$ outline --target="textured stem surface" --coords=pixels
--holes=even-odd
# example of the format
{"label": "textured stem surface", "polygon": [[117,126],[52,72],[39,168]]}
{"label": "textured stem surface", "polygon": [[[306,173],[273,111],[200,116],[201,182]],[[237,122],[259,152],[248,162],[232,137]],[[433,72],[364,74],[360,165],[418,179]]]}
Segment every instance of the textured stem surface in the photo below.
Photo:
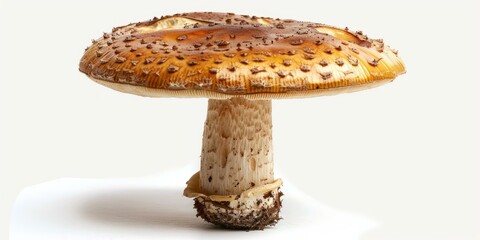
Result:
{"label": "textured stem surface", "polygon": [[210,99],[208,103],[208,111],[204,129],[200,176],[200,188],[202,193],[210,195],[226,195],[239,194],[252,187],[259,186],[272,182],[274,178],[272,151],[272,131],[271,100],[249,100],[242,98],[233,98],[224,100]]}

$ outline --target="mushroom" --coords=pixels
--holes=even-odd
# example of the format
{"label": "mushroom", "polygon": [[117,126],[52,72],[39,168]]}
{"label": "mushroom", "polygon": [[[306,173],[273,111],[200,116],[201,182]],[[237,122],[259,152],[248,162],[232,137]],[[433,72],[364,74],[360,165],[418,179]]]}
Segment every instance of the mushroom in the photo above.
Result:
{"label": "mushroom", "polygon": [[382,40],[369,39],[365,34],[316,23],[223,13],[210,13],[194,12],[174,15],[114,28],[111,33],[106,33],[87,48],[80,62],[80,70],[97,83],[122,92],[151,97],[199,97],[208,98],[208,109],[204,129],[200,171],[191,177],[184,192],[184,196],[194,198],[197,215],[209,222],[231,229],[260,229],[278,222],[281,205],[281,179],[274,179],[273,165],[271,99],[313,97],[357,91],[379,86],[391,81],[406,70],[396,51],[385,45]]}

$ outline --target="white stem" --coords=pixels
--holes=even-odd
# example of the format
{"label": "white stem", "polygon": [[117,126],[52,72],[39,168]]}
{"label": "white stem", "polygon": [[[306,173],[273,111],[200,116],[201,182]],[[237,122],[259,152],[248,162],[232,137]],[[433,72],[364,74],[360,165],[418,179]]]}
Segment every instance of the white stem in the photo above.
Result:
{"label": "white stem", "polygon": [[242,98],[232,98],[223,100],[210,99],[208,103],[208,111],[204,129],[200,176],[200,188],[203,194],[210,195],[226,195],[239,194],[254,186],[260,186],[272,182],[274,178],[273,165],[271,100],[249,100]]}

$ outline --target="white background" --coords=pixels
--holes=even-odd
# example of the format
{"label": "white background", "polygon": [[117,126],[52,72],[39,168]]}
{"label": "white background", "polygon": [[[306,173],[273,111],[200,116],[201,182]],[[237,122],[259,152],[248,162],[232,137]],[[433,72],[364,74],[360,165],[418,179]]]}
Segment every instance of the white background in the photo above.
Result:
{"label": "white background", "polygon": [[392,83],[379,88],[351,94],[309,99],[273,101],[275,161],[283,176],[318,200],[333,207],[371,218],[381,223],[380,227],[364,235],[361,239],[480,239],[480,148],[479,106],[480,98],[478,13],[473,1],[350,1],[180,1],[19,1],[0,2],[0,143],[1,229],[7,237],[9,212],[18,193],[27,186],[62,177],[93,177],[102,178],[152,175],[199,161],[203,123],[206,112],[206,99],[150,99],[119,93],[96,84],[78,72],[78,61],[91,40],[119,25],[150,19],[155,16],[192,11],[221,11],[319,22],[362,31],[372,38],[384,38],[386,43],[399,51],[409,71]]}

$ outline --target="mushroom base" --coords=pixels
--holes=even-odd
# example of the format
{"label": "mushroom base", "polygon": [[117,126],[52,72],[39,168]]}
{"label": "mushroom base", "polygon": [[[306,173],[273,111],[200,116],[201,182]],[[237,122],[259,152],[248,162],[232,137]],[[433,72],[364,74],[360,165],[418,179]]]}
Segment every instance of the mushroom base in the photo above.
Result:
{"label": "mushroom base", "polygon": [[199,216],[208,222],[230,229],[247,230],[261,230],[268,226],[274,226],[281,218],[279,214],[282,205],[280,197],[284,194],[279,190],[282,183],[282,179],[277,179],[265,185],[252,187],[237,195],[206,195],[201,192],[199,186],[199,173],[195,173],[187,183],[187,187],[184,191],[184,196],[195,199],[194,207],[197,209],[197,217]]}
{"label": "mushroom base", "polygon": [[254,201],[258,206],[254,207],[243,206],[233,207],[227,202],[216,202],[203,197],[199,197],[195,198],[194,206],[197,210],[197,217],[199,216],[206,221],[225,228],[241,230],[263,230],[265,227],[274,225],[282,218],[278,215],[282,206],[280,198],[283,194],[281,191],[273,190],[262,196],[257,197]]}

